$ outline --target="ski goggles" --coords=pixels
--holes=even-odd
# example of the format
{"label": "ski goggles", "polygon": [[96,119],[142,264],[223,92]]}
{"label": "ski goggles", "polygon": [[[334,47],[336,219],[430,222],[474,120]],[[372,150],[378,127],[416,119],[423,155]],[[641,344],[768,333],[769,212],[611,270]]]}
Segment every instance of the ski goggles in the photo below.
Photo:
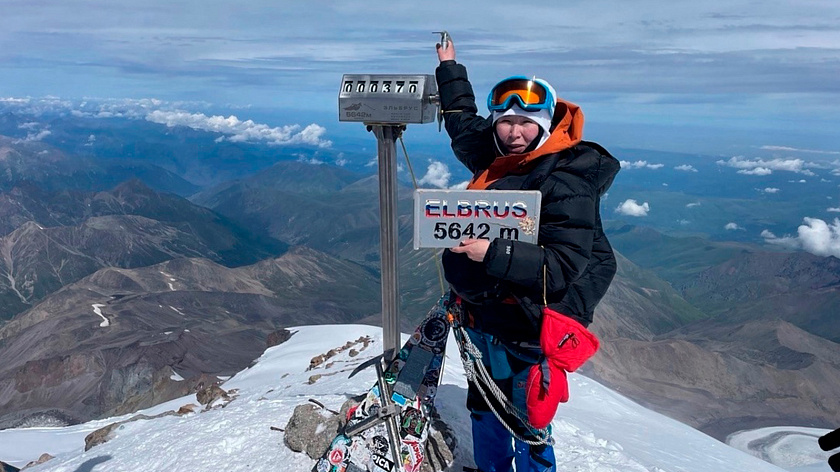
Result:
{"label": "ski goggles", "polygon": [[505,111],[515,104],[526,111],[536,111],[546,109],[550,110],[554,104],[555,98],[549,87],[540,79],[534,78],[530,79],[524,76],[513,76],[498,83],[489,94],[487,106],[490,111]]}

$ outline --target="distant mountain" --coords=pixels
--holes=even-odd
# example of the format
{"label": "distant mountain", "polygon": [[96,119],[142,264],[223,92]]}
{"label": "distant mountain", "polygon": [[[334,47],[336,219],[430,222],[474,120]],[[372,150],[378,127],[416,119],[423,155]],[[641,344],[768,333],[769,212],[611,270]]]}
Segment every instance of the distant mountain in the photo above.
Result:
{"label": "distant mountain", "polygon": [[707,319],[708,315],[687,302],[673,287],[650,271],[639,267],[617,252],[618,271],[607,293],[597,307],[593,327],[599,335],[614,338],[626,338],[638,340],[651,340],[657,336],[697,321]]}
{"label": "distant mountain", "polygon": [[695,237],[671,237],[647,227],[624,225],[607,229],[611,244],[639,266],[649,269],[667,281],[689,302],[706,313],[723,321],[734,319],[739,321],[783,319],[816,335],[840,342],[840,324],[836,323],[836,315],[840,309],[840,260],[833,257],[820,257],[804,252],[783,252],[743,243],[721,242]]}
{"label": "distant mountain", "polygon": [[250,266],[228,268],[204,259],[178,259],[139,269],[105,268],[60,290],[0,328],[0,421],[0,428],[12,426],[27,418],[55,418],[74,422],[146,407],[191,392],[174,389],[173,371],[190,382],[178,385],[192,385],[210,375],[228,376],[248,366],[266,348],[266,336],[283,327],[306,324],[354,322],[379,310],[378,281],[367,269],[300,246],[275,259],[269,259]]}
{"label": "distant mountain", "polygon": [[604,341],[589,374],[639,402],[695,427],[721,440],[735,431],[766,426],[786,424],[832,428],[840,412],[840,398],[836,394],[840,389],[840,345],[811,334],[783,321],[722,322],[717,320],[706,320],[655,338],[651,341],[623,338],[609,338]]}
{"label": "distant mountain", "polygon": [[698,307],[722,320],[747,321],[761,319],[779,319],[787,321],[809,332],[836,342],[840,342],[840,324],[837,317],[840,312],[840,259],[833,257],[822,257],[803,252],[781,253],[763,251],[740,254],[724,262],[714,265],[678,287]]}
{"label": "distant mountain", "polygon": [[21,221],[29,220],[7,235],[0,237],[0,302],[0,320],[10,318],[56,290],[104,267],[141,267],[180,257],[204,257],[229,266],[248,264],[283,253],[287,246],[270,238],[253,236],[218,214],[171,194],[161,194],[150,189],[137,180],[132,180],[106,192],[46,192],[31,186],[17,187],[7,194],[0,194],[0,213],[6,217],[0,226],[3,230]]}
{"label": "distant mountain", "polygon": [[[271,167],[249,178],[206,190],[192,197],[192,201],[210,208],[255,233],[265,233],[291,244],[302,244],[341,257],[378,267],[379,255],[379,189],[376,177],[357,174],[336,166],[307,164],[298,162],[279,162]],[[408,188],[400,187],[398,214],[410,216],[412,209],[412,194]]]}
{"label": "distant mountain", "polygon": [[[824,320],[831,320],[829,311],[820,311],[821,304],[839,298],[821,286],[832,283],[833,260],[804,254],[752,252],[743,245],[721,244],[698,238],[672,238],[643,227],[608,235],[612,243],[653,268],[643,269],[618,253],[618,274],[598,308],[591,329],[601,337],[602,348],[584,372],[643,404],[696,427],[721,440],[738,430],[771,425],[793,424],[829,427],[840,414],[840,401],[834,393],[840,390],[840,344],[780,320],[779,314],[798,299],[802,305],[811,303]],[[797,288],[771,296],[771,282],[782,288]],[[768,297],[766,309],[752,309],[764,296]],[[742,261],[749,261],[763,268],[748,270]],[[655,274],[671,277],[674,282],[668,283]],[[714,312],[731,304],[732,310]],[[778,305],[775,310],[768,309],[771,302]],[[814,309],[802,311],[814,315]],[[738,270],[728,270],[734,263]]]}
{"label": "distant mountain", "polygon": [[154,164],[117,156],[111,159],[95,159],[83,156],[71,156],[53,147],[40,142],[27,142],[0,136],[0,191],[7,191],[22,183],[33,182],[39,187],[49,191],[72,190],[96,191],[109,189],[122,182],[132,179],[139,179],[154,189],[184,196],[197,192],[199,187]]}

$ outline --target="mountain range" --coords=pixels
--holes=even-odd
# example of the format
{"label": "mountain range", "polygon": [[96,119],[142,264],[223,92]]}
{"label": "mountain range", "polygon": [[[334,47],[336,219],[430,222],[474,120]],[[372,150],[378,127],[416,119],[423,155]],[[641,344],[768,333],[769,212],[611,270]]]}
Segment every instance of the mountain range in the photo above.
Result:
{"label": "mountain range", "polygon": [[227,268],[206,259],[180,258],[138,269],[105,268],[65,286],[0,328],[0,414],[0,429],[24,423],[55,421],[73,423],[147,407],[189,393],[188,389],[217,376],[228,376],[248,366],[266,347],[267,335],[297,323],[351,323],[379,310],[377,277],[364,267],[303,247],[296,247],[281,256],[238,268]]}
{"label": "mountain range", "polygon": [[[170,395],[172,371],[200,383],[208,376],[225,375],[257,356],[267,335],[289,325],[311,323],[379,322],[378,187],[376,177],[335,166],[310,164],[279,155],[232,180],[205,178],[207,185],[186,199],[160,190],[145,178],[93,191],[81,190],[66,180],[74,174],[58,166],[18,174],[39,178],[13,179],[0,195],[3,261],[0,291],[11,320],[0,326],[0,357],[9,363],[0,371],[0,388],[26,407],[3,406],[5,426],[46,415],[73,422],[120,410],[116,400],[122,396],[129,406],[147,405]],[[605,229],[618,254],[619,273],[597,311],[593,329],[603,340],[603,348],[585,372],[634,399],[722,439],[741,428],[770,424],[793,423],[827,427],[840,415],[840,404],[832,395],[838,388],[840,350],[833,315],[838,304],[838,260],[741,241],[716,241],[705,235],[630,224],[609,209]],[[410,331],[441,292],[433,252],[411,250],[411,189],[399,187],[400,285],[403,331]],[[38,155],[38,148],[70,161],[105,160],[96,154],[80,158],[43,144],[5,140],[6,156]],[[610,196],[644,190],[637,176],[624,188],[618,179]],[[177,128],[166,131],[206,141],[212,134]],[[180,179],[189,176],[185,166],[161,159]],[[179,139],[180,145],[155,151],[169,157],[190,140]],[[74,393],[63,404],[55,394],[60,388]],[[309,262],[288,268],[292,256]],[[746,196],[713,195],[722,202]],[[171,137],[151,139],[165,148]],[[137,134],[160,133],[149,125]],[[310,277],[331,279],[309,285]],[[181,164],[201,159],[195,154]]]}

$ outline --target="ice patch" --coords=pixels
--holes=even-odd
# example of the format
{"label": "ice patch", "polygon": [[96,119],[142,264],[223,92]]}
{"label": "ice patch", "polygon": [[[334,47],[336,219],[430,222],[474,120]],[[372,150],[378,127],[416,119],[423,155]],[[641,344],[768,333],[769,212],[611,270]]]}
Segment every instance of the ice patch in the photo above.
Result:
{"label": "ice patch", "polygon": [[99,304],[93,304],[92,306],[95,314],[99,316],[103,319],[99,326],[102,327],[109,327],[110,323],[108,319],[102,314],[101,309],[101,308],[106,306],[107,305]]}
{"label": "ice patch", "polygon": [[186,380],[173,369],[172,371],[172,375],[170,377],[171,380],[180,382]]}

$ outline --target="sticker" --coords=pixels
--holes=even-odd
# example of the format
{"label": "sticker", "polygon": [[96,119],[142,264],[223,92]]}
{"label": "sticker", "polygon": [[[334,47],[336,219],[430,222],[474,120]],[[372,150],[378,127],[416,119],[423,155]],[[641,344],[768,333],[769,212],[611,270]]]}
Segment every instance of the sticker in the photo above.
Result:
{"label": "sticker", "polygon": [[358,404],[349,408],[345,419],[346,421],[350,421],[350,420],[358,409],[359,405]]}
{"label": "sticker", "polygon": [[424,383],[419,387],[418,392],[418,398],[422,399],[422,403],[428,403],[432,402],[436,394],[437,387],[434,385],[428,385]]}
{"label": "sticker", "polygon": [[438,382],[440,374],[440,369],[436,369],[427,371],[423,379],[422,383],[432,386],[432,385],[436,386],[440,382]]}
{"label": "sticker", "polygon": [[373,464],[382,469],[386,471],[392,471],[394,466],[394,462],[379,454],[372,454],[372,460]]}
{"label": "sticker", "polygon": [[362,467],[364,467],[371,459],[371,452],[367,446],[365,439],[355,438],[349,448],[349,456],[350,462]]}
{"label": "sticker", "polygon": [[424,458],[422,447],[417,441],[403,441],[402,448],[401,447],[402,456],[405,472],[418,472]]}
{"label": "sticker", "polygon": [[424,431],[427,421],[424,417],[421,411],[411,408],[404,410],[401,420],[400,429],[402,437],[412,436],[420,440],[424,436]]}
{"label": "sticker", "polygon": [[349,438],[343,435],[339,435],[331,442],[331,447],[344,446],[350,444],[352,440]]}
{"label": "sticker", "polygon": [[424,341],[430,344],[435,344],[445,339],[448,327],[445,321],[440,318],[432,318],[425,321],[421,329]]}
{"label": "sticker", "polygon": [[422,337],[421,333],[417,332],[415,332],[410,339],[410,341],[412,344],[416,344],[420,342],[422,338]]}
{"label": "sticker", "polygon": [[343,445],[341,447],[333,449],[329,452],[328,459],[331,465],[338,465],[342,464],[346,455],[346,449]]}
{"label": "sticker", "polygon": [[316,468],[317,472],[329,472],[331,465],[327,459],[321,458],[318,462]]}
{"label": "sticker", "polygon": [[373,453],[382,454],[382,455],[387,454],[389,448],[388,441],[385,437],[381,436],[374,436],[371,441],[371,447]]}

